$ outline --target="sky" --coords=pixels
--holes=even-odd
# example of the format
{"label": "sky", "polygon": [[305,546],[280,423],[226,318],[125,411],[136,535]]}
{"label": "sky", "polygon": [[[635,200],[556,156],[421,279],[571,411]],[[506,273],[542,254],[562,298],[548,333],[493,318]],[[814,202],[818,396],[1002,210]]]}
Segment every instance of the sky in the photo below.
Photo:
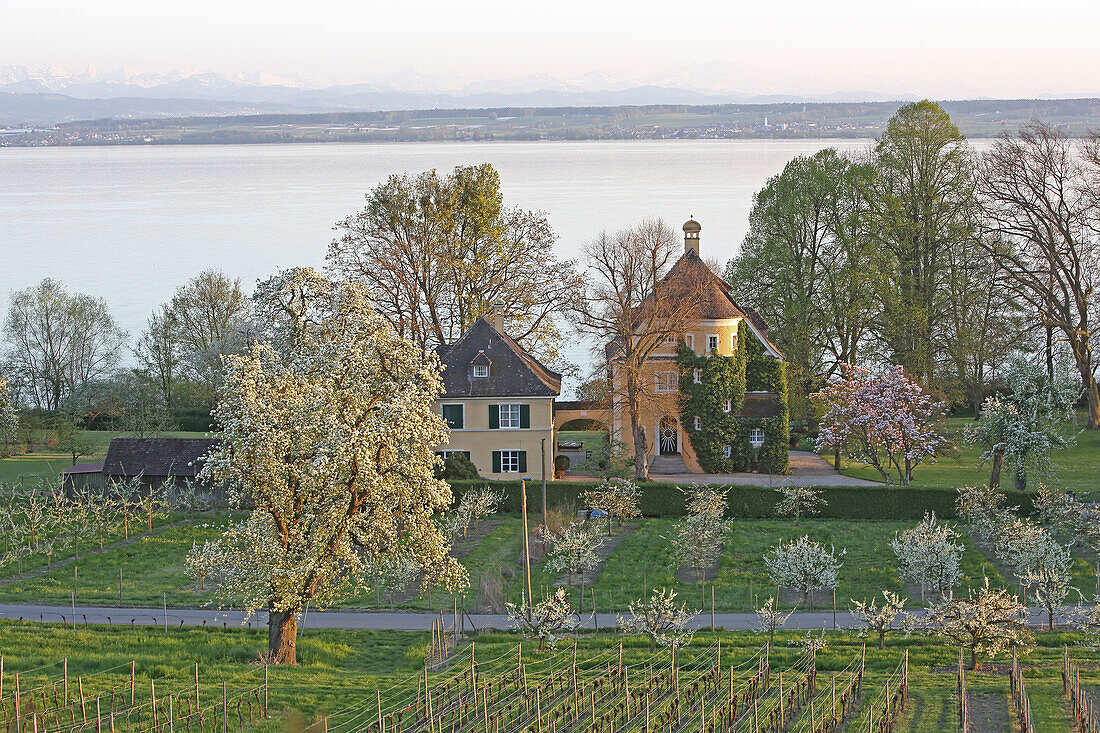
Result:
{"label": "sky", "polygon": [[182,69],[302,75],[325,83],[375,80],[409,70],[446,85],[540,74],[566,79],[598,71],[616,80],[673,84],[681,80],[695,87],[755,94],[821,94],[857,90],[945,97],[1100,96],[1100,2],[1085,0],[1035,2],[955,0],[722,1],[716,2],[560,0],[550,3],[490,0],[313,0],[197,0],[151,3],[146,0],[0,0],[0,64],[34,67],[60,65],[74,69],[130,67],[146,73]]}

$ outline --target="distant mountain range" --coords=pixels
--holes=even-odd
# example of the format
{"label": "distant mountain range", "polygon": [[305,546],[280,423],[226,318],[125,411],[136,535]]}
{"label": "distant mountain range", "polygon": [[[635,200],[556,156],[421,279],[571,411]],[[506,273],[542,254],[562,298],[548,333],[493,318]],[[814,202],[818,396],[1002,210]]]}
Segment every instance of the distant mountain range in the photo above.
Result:
{"label": "distant mountain range", "polygon": [[452,80],[428,77],[409,71],[362,83],[327,85],[301,77],[261,74],[224,74],[207,71],[178,71],[150,74],[127,69],[75,72],[63,67],[35,68],[0,66],[0,124],[41,126],[71,121],[108,118],[127,119],[257,114],[516,107],[562,107],[679,104],[881,101],[915,98],[919,95],[892,95],[869,91],[852,91],[814,96],[783,94],[749,94],[738,92],[730,81],[714,75],[700,76],[700,84],[689,83],[690,70],[677,70],[643,83],[618,80],[597,72],[566,80],[544,75],[480,81]]}

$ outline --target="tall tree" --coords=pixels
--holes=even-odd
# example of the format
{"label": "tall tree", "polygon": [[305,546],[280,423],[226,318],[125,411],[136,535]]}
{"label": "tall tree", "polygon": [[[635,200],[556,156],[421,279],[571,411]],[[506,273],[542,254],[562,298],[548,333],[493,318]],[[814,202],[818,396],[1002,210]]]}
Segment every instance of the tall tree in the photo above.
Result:
{"label": "tall tree", "polygon": [[156,385],[166,410],[171,410],[173,403],[173,393],[180,363],[180,346],[177,334],[177,327],[171,309],[166,305],[162,305],[148,320],[147,327],[139,339],[134,351],[136,360],[147,377]]}
{"label": "tall tree", "polygon": [[1022,127],[1017,133],[999,138],[985,156],[981,168],[981,189],[987,225],[992,235],[986,245],[1008,279],[1013,294],[1039,316],[1043,324],[1060,332],[1072,354],[1089,408],[1087,429],[1100,429],[1100,393],[1097,386],[1092,341],[1100,327],[1100,156],[1089,156],[1090,146],[1078,151],[1062,131],[1039,121]]}
{"label": "tall tree", "polygon": [[181,367],[204,387],[208,399],[212,402],[222,378],[222,356],[239,351],[243,344],[242,334],[249,328],[249,301],[242,289],[240,279],[232,279],[224,273],[213,269],[208,269],[201,272],[177,290],[170,303],[167,327],[171,327],[181,355]]}
{"label": "tall tree", "polygon": [[105,300],[82,294],[69,294],[60,282],[47,278],[36,286],[12,294],[4,329],[5,338],[9,346],[9,365],[19,373],[35,406],[50,410],[57,410],[73,390],[111,372],[118,364],[127,336],[110,314]]}
{"label": "tall tree", "polygon": [[642,422],[642,405],[657,400],[656,386],[646,373],[649,357],[671,337],[679,337],[698,306],[701,284],[681,279],[674,283],[661,283],[677,259],[679,244],[671,228],[659,219],[648,219],[635,226],[611,234],[605,231],[582,249],[586,266],[584,297],[573,304],[573,320],[579,330],[605,346],[605,354],[613,366],[613,377],[608,386],[615,406],[628,417],[633,441],[636,479],[648,480],[647,442]]}
{"label": "tall tree", "polygon": [[863,230],[867,213],[864,191],[869,174],[866,167],[854,164],[831,148],[810,156],[797,156],[755,195],[749,230],[739,255],[728,263],[725,276],[740,299],[760,312],[773,327],[772,333],[788,364],[788,379],[793,395],[805,397],[841,364],[853,361],[870,320],[872,290],[868,277],[868,240]]}
{"label": "tall tree", "polygon": [[[265,608],[269,615],[269,656],[274,663],[296,662],[296,616],[308,602],[329,603],[352,591],[365,589],[379,569],[397,562],[414,564],[426,582],[455,587],[465,582],[465,571],[448,553],[448,545],[432,517],[450,506],[452,498],[448,484],[434,478],[434,447],[446,441],[446,425],[432,407],[442,388],[438,361],[398,336],[371,308],[360,284],[329,284],[312,270],[298,269],[269,281],[265,297],[291,291],[316,295],[304,311],[316,317],[282,320],[282,326],[298,329],[275,343],[256,340],[244,354],[226,356],[227,374],[215,414],[220,426],[220,445],[203,464],[203,477],[230,486],[235,501],[252,508],[248,518],[221,537],[215,552],[220,599],[241,604],[250,612]],[[259,312],[285,312],[279,304],[260,303]]]}
{"label": "tall tree", "polygon": [[494,303],[503,303],[507,333],[549,363],[560,362],[561,335],[556,316],[577,299],[579,283],[572,261],[558,261],[553,253],[554,234],[544,214],[505,206],[497,172],[488,163],[475,166],[460,166],[444,176],[433,170],[414,177],[394,175],[367,193],[365,208],[339,222],[335,228],[341,235],[331,243],[327,260],[336,275],[363,283],[374,307],[400,335],[425,350],[435,345],[454,342],[478,317],[491,311]]}
{"label": "tall tree", "polygon": [[890,359],[926,386],[934,383],[936,355],[942,344],[937,328],[947,295],[943,283],[950,250],[974,238],[974,163],[965,139],[939,104],[925,100],[902,106],[890,121],[874,149],[875,178],[870,197],[874,208],[871,231],[878,245],[882,317],[879,332]]}

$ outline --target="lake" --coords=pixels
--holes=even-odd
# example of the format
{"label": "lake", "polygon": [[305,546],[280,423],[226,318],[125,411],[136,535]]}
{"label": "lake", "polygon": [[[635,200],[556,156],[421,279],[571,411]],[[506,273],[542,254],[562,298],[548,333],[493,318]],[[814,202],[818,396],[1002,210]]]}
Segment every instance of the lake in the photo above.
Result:
{"label": "lake", "polygon": [[[323,266],[334,223],[362,206],[364,192],[391,174],[490,162],[500,171],[506,204],[545,211],[558,236],[558,251],[563,258],[575,255],[580,245],[603,230],[628,226],[646,217],[662,217],[677,229],[692,214],[702,223],[701,254],[724,261],[735,255],[746,232],[753,194],[791,158],[830,146],[857,153],[868,149],[871,140],[804,140],[551,142],[535,143],[452,143],[34,148],[0,148],[0,248],[5,258],[0,274],[0,297],[5,309],[8,292],[30,286],[49,275],[71,288],[106,298],[118,321],[136,337],[154,307],[170,298],[176,287],[204,268],[215,267],[242,278],[247,287],[276,270],[295,265]],[[574,359],[584,359],[583,350],[573,350]]]}

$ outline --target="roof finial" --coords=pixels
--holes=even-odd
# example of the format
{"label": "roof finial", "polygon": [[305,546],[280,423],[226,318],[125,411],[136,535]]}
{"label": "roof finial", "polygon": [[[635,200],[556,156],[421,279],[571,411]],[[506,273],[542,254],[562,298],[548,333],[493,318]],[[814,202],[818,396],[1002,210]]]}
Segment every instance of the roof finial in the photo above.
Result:
{"label": "roof finial", "polygon": [[697,256],[699,253],[699,242],[701,226],[692,216],[683,226],[685,240],[685,254],[690,251],[694,251]]}

